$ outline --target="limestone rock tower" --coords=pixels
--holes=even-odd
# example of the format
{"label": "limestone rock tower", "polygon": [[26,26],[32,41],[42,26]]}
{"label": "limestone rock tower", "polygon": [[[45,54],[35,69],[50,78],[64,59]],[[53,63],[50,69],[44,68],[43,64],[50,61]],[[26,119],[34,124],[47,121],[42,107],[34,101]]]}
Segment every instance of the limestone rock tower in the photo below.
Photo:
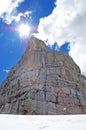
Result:
{"label": "limestone rock tower", "polygon": [[71,57],[61,52],[54,51],[50,51],[44,43],[44,42],[34,37],[30,37],[32,38],[29,41],[28,46],[24,54],[21,59],[16,66],[13,67],[9,73],[8,77],[6,79],[2,84],[0,88],[0,113],[17,114],[38,115],[47,115],[52,114],[56,115],[61,114],[85,114],[86,112],[86,79],[83,75],[82,77],[79,67],[76,65]]}

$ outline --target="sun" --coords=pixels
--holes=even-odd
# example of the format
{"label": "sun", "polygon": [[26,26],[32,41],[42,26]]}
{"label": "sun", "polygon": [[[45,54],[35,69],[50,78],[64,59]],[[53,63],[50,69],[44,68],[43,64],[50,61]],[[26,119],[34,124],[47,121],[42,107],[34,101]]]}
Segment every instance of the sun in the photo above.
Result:
{"label": "sun", "polygon": [[30,33],[31,29],[31,27],[27,24],[22,23],[22,25],[21,23],[18,27],[18,30],[20,37],[28,37]]}

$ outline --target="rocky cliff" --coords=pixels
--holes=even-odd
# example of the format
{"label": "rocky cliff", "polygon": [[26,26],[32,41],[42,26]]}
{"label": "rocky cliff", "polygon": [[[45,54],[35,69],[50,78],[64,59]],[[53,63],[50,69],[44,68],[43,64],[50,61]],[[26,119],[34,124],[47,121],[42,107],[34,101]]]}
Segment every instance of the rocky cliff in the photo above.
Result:
{"label": "rocky cliff", "polygon": [[42,41],[32,37],[29,41],[28,47],[23,56],[16,66],[11,69],[7,78],[2,84],[0,88],[0,113],[21,114],[42,114],[40,115],[47,114],[45,115],[54,114],[82,114],[86,113],[86,79],[85,77],[81,75],[79,67],[75,64],[72,58],[65,54],[61,52],[54,51],[50,51]]}

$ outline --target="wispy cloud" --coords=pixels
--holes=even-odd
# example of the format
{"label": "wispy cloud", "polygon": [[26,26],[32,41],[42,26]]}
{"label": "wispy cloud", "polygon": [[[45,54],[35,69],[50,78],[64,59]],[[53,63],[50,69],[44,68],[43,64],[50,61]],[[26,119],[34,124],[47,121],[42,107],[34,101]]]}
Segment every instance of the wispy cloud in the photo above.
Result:
{"label": "wispy cloud", "polygon": [[56,6],[50,15],[46,17],[40,19],[39,25],[38,28],[38,34],[36,34],[37,37],[42,39],[43,40],[49,39],[48,40],[48,41],[51,45],[52,44],[56,42],[57,42],[59,46],[63,45],[66,41],[70,42],[70,49],[69,53],[73,58],[77,64],[78,64],[81,69],[82,73],[86,75],[86,42],[85,44],[86,40],[86,0],[71,0],[73,1],[67,0],[56,0]]}
{"label": "wispy cloud", "polygon": [[8,69],[3,69],[4,72],[9,73],[10,70]]}
{"label": "wispy cloud", "polygon": [[8,24],[12,23],[12,21],[19,22],[22,15],[23,16],[28,17],[31,13],[31,11],[27,11],[23,13],[22,12],[18,13],[17,11],[17,7],[19,7],[20,3],[21,3],[25,0],[0,0],[0,18],[3,19],[4,22]]}
{"label": "wispy cloud", "polygon": [[22,16],[25,17],[29,17],[29,15],[33,12],[29,11],[27,11],[23,13],[22,12],[17,14],[18,15],[6,15],[6,17],[3,17],[4,21],[8,24],[9,24],[13,21],[18,22],[20,21]]}

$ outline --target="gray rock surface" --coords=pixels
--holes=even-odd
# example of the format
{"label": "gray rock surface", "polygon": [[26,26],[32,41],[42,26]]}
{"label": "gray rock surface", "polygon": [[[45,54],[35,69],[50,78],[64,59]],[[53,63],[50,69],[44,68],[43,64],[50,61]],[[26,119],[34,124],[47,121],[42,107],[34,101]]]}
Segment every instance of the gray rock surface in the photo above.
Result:
{"label": "gray rock surface", "polygon": [[79,67],[76,65],[71,57],[61,52],[54,51],[50,51],[46,46],[43,41],[37,39],[33,37],[32,37],[29,42],[28,46],[24,54],[18,64],[11,69],[7,78],[2,84],[0,88],[0,113],[17,114],[27,114],[31,115],[33,114],[42,115],[55,114],[53,115],[60,114],[86,114],[86,77],[82,76]]}

